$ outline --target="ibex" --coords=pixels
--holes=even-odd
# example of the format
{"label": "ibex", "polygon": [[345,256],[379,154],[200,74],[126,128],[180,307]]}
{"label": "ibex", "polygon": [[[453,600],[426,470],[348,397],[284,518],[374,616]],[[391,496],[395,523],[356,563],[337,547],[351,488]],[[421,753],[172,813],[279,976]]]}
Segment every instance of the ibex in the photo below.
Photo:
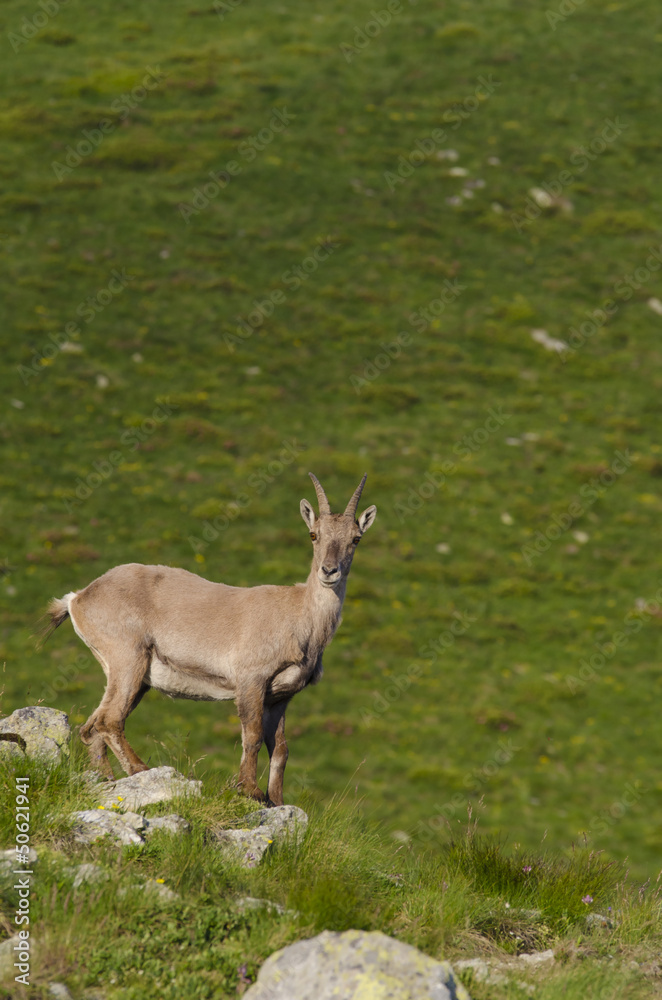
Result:
{"label": "ibex", "polygon": [[[108,681],[102,701],[79,731],[94,766],[112,779],[113,773],[106,753],[109,747],[127,774],[149,769],[129,745],[124,733],[126,719],[151,687],[169,696],[203,700],[235,700],[242,729],[242,756],[237,784],[245,794],[273,805],[283,804],[283,776],[288,754],[284,731],[285,711],[291,698],[309,684],[316,684],[322,676],[322,655],[340,623],[347,579],[356,547],[376,515],[376,506],[370,506],[356,519],[356,510],[367,475],[354,492],[343,514],[333,514],[324,490],[315,476],[310,473],[317,495],[319,517],[305,498],[299,503],[302,517],[309,529],[313,547],[312,566],[305,585],[237,587],[209,581],[180,568],[132,563],[116,566],[81,590],[50,601],[47,636],[70,616],[75,631],[100,662]],[[267,797],[257,785],[257,757],[264,740],[270,759]]]}

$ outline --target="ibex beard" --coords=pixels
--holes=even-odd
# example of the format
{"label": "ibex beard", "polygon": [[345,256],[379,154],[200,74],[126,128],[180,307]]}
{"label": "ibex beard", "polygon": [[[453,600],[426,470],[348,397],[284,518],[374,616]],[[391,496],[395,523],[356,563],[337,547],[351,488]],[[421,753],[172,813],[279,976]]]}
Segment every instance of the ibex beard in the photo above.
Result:
{"label": "ibex beard", "polygon": [[[110,570],[83,589],[50,601],[46,637],[69,617],[76,632],[102,666],[108,683],[101,703],[80,729],[81,740],[87,745],[93,766],[111,779],[114,775],[106,752],[110,749],[128,775],[149,769],[126,741],[125,721],[151,687],[171,697],[213,701],[235,700],[241,725],[243,750],[237,784],[246,795],[273,805],[283,804],[283,779],[288,753],[284,732],[287,704],[298,691],[322,678],[322,654],[340,623],[347,579],[358,542],[376,517],[376,506],[369,506],[357,519],[356,510],[367,475],[361,481],[342,514],[333,514],[320,482],[310,473],[317,495],[319,515],[304,498],[299,508],[310,533],[313,549],[311,570],[305,583],[292,586],[265,585],[243,588],[212,582],[185,570],[160,565],[124,564]],[[257,785],[257,755],[264,741],[270,760],[267,796]]]}

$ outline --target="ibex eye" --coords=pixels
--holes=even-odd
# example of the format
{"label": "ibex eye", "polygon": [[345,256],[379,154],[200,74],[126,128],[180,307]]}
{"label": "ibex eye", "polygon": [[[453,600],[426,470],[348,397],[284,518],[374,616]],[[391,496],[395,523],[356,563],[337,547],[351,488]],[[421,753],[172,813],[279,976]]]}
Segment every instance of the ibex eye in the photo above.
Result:
{"label": "ibex eye", "polygon": [[353,544],[357,545],[359,543],[361,536],[357,536],[353,538]]}
{"label": "ibex eye", "polygon": [[310,532],[310,537],[314,542],[317,538],[317,534],[314,532]]}

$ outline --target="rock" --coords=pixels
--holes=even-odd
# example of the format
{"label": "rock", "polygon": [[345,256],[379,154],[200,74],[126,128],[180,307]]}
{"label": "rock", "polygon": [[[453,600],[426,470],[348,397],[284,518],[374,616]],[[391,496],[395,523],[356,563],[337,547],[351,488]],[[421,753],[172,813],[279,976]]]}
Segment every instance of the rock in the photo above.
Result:
{"label": "rock", "polygon": [[123,887],[118,890],[118,896],[121,898],[127,895],[127,893],[133,890],[138,890],[156,893],[158,896],[167,901],[176,901],[181,898],[178,894],[168,887],[164,882],[154,879],[149,879],[144,882],[138,883]]}
{"label": "rock", "polygon": [[256,983],[245,992],[244,1000],[326,1000],[340,997],[344,1000],[363,1000],[368,997],[387,997],[391,1000],[470,1000],[468,992],[457,980],[449,963],[436,961],[414,948],[381,933],[351,930],[343,933],[325,931],[314,938],[296,943],[273,954],[262,966]]}
{"label": "rock", "polygon": [[265,910],[296,919],[300,916],[299,911],[288,909],[277,903],[266,899],[251,897],[239,897],[235,902],[238,909],[243,912],[247,910]]}
{"label": "rock", "polygon": [[[30,847],[28,855],[18,855],[15,848],[11,848],[6,850],[0,851],[0,876],[5,876],[13,874],[14,872],[29,869],[38,859],[37,852]],[[30,863],[18,860],[26,857]]]}
{"label": "rock", "polygon": [[249,827],[254,828],[266,829],[270,831],[273,839],[281,839],[285,837],[292,837],[297,844],[301,842],[305,834],[308,823],[308,815],[301,809],[291,805],[284,805],[279,807],[265,808],[249,814],[244,819]]}
{"label": "rock", "polygon": [[250,828],[220,830],[213,833],[222,850],[230,859],[238,861],[245,867],[251,868],[257,865],[276,840],[290,838],[296,843],[300,843],[305,833],[308,822],[308,815],[297,807],[289,805],[258,810],[245,816],[244,820]]}
{"label": "rock", "polygon": [[14,946],[20,943],[19,935],[15,934],[0,944],[0,978],[14,978],[15,972],[14,967],[15,957]]}
{"label": "rock", "polygon": [[547,963],[556,961],[552,948],[541,952],[523,953],[517,956],[515,960],[517,962],[534,968]]}
{"label": "rock", "polygon": [[101,867],[92,863],[84,863],[76,866],[69,866],[63,869],[64,874],[73,879],[73,887],[78,888],[84,884],[96,884],[110,880],[110,875]]}
{"label": "rock", "polygon": [[485,959],[479,958],[463,960],[454,962],[454,968],[459,971],[471,970],[474,979],[478,982],[485,982],[494,985],[505,983],[508,979],[504,974],[491,967]]}
{"label": "rock", "polygon": [[269,831],[241,829],[237,830],[228,829],[214,832],[214,835],[223,854],[230,859],[238,862],[247,868],[253,868],[258,864],[274,842],[274,838]]}
{"label": "rock", "polygon": [[88,844],[108,835],[122,844],[143,844],[144,840],[142,833],[145,828],[145,818],[133,812],[121,813],[114,810],[96,809],[89,809],[71,814],[74,824],[74,838],[77,842]]}
{"label": "rock", "polygon": [[48,994],[58,1000],[73,1000],[72,995],[65,984],[57,982],[48,983]]}
{"label": "rock", "polygon": [[0,720],[0,755],[6,758],[14,758],[18,761],[28,758],[37,758],[51,764],[57,764],[63,756],[68,756],[71,733],[67,715],[52,708],[35,706],[18,709],[5,719]]}
{"label": "rock", "polygon": [[174,834],[182,834],[190,832],[190,824],[182,817],[176,814],[170,814],[161,817],[145,818],[145,829],[144,834],[145,838],[149,838],[156,830],[162,829]]}
{"label": "rock", "polygon": [[133,810],[181,796],[201,795],[202,781],[187,779],[172,767],[164,766],[143,771],[128,777],[104,784],[100,791],[100,803],[107,808],[116,808],[123,811]]}
{"label": "rock", "polygon": [[586,922],[587,926],[592,928],[595,927],[612,929],[615,925],[615,924],[610,917],[606,917],[598,913],[591,913],[586,915]]}

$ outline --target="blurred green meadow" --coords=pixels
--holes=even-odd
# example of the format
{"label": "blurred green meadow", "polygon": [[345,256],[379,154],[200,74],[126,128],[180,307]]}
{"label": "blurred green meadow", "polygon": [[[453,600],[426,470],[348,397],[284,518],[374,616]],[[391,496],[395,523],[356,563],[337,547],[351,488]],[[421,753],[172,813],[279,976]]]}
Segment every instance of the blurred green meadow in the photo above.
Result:
{"label": "blurred green meadow", "polygon": [[[331,2],[201,4],[7,0],[1,8],[0,221],[2,363],[0,580],[3,713],[41,700],[84,722],[103,694],[103,673],[67,624],[39,651],[31,631],[49,598],[83,586],[115,564],[132,561],[177,565],[230,584],[293,583],[307,576],[310,552],[298,500],[315,496],[306,473],[315,472],[340,510],[366,470],[363,504],[377,503],[379,517],[357,552],[340,630],[326,654],[322,685],[298,695],[289,708],[286,801],[329,802],[333,794],[356,786],[367,820],[434,850],[482,799],[482,826],[525,850],[588,843],[644,878],[658,874],[662,849],[662,671],[662,571],[659,566],[662,243],[659,106],[662,11],[652,0],[543,5],[515,0],[392,3],[387,7]],[[127,736],[143,759],[230,776],[240,761],[239,728],[233,704],[172,702],[152,693],[128,722]]]}

